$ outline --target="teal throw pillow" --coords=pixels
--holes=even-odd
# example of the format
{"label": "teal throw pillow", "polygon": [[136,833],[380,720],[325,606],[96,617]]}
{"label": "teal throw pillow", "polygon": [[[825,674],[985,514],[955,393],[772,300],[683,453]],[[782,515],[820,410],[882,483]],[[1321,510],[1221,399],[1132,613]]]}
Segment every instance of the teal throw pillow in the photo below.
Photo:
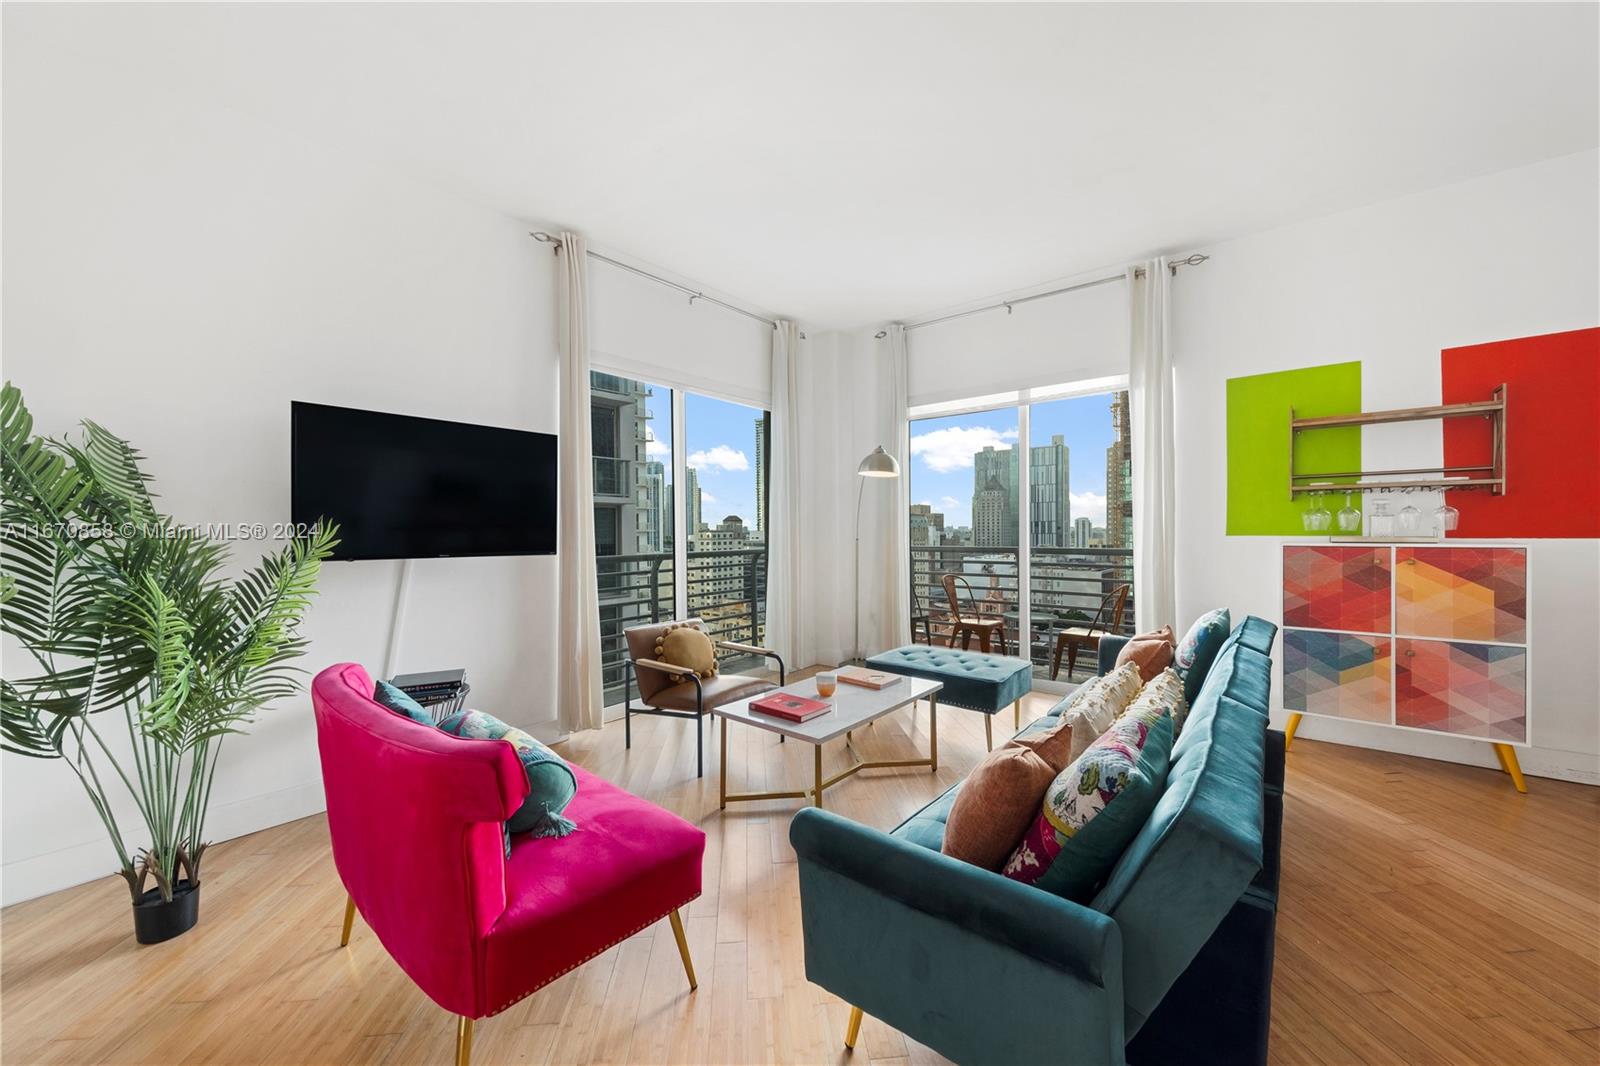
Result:
{"label": "teal throw pillow", "polygon": [[1184,680],[1185,705],[1193,707],[1212,665],[1229,635],[1231,628],[1230,612],[1224,607],[1202,614],[1193,624],[1178,645],[1175,655],[1174,665]]}
{"label": "teal throw pillow", "polygon": [[434,725],[432,717],[425,708],[402,690],[388,682],[380,680],[375,684],[374,700],[386,708],[411,720],[430,727]]}
{"label": "teal throw pillow", "polygon": [[575,775],[563,759],[525,731],[512,727],[488,714],[474,710],[463,710],[451,714],[437,724],[440,730],[464,738],[504,740],[512,743],[528,777],[530,791],[522,806],[506,823],[509,833],[531,832],[535,837],[562,837],[573,831],[577,826],[561,813],[575,796],[577,785]]}

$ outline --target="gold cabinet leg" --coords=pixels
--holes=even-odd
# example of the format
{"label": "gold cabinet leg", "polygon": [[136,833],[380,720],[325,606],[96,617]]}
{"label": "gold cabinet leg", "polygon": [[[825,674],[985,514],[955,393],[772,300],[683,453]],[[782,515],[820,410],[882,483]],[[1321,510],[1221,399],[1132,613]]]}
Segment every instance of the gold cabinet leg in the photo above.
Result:
{"label": "gold cabinet leg", "polygon": [[930,766],[932,772],[937,772],[938,767],[937,736],[937,695],[929,697],[930,719],[929,729],[930,735]]}
{"label": "gold cabinet leg", "polygon": [[1291,712],[1287,721],[1285,731],[1285,749],[1288,750],[1291,745],[1302,718],[1302,714],[1297,712]]}
{"label": "gold cabinet leg", "polygon": [[1526,793],[1527,789],[1514,748],[1508,744],[1495,743],[1494,747],[1498,759],[1503,769],[1511,776],[1514,786],[1519,793]]}
{"label": "gold cabinet leg", "polygon": [[353,922],[356,912],[356,906],[352,897],[347,892],[347,902],[344,916],[340,943],[340,947],[346,947],[349,942],[352,930]]}
{"label": "gold cabinet leg", "polygon": [[986,745],[987,749],[992,751],[992,722],[993,716],[988,714],[983,714],[986,738]]}
{"label": "gold cabinet leg", "polygon": [[819,808],[823,807],[823,782],[822,759],[822,744],[814,744],[814,778],[815,782],[814,797],[815,806]]}
{"label": "gold cabinet leg", "polygon": [[720,770],[719,803],[720,809],[726,809],[727,795],[728,739],[728,719],[720,716]]}
{"label": "gold cabinet leg", "polygon": [[674,934],[691,991],[695,991],[697,987],[697,982],[687,941],[679,910],[675,909],[669,915],[670,924]]}
{"label": "gold cabinet leg", "polygon": [[456,1066],[470,1066],[474,1024],[474,1020],[461,1015],[458,1019],[456,1047]]}
{"label": "gold cabinet leg", "polygon": [[847,1049],[854,1050],[858,1037],[863,1015],[861,1009],[857,1007],[851,1007],[844,1042]]}

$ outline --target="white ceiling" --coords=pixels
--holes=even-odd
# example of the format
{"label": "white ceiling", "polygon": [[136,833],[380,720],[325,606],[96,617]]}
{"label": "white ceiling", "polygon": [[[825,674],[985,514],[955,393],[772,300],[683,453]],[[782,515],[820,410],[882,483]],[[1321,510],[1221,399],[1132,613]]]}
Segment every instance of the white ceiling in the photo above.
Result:
{"label": "white ceiling", "polygon": [[1600,122],[1596,5],[753,5],[749,6],[315,5],[5,5],[5,24],[32,48],[70,48],[210,96],[345,150],[386,160],[488,206],[529,221],[581,228],[597,244],[810,324],[844,326],[917,315],[992,294],[1594,147]]}

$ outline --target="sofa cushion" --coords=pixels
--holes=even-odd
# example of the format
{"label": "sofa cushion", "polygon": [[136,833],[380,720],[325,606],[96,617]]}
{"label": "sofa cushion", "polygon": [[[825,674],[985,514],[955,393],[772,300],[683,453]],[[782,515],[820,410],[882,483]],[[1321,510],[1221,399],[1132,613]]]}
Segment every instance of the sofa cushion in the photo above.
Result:
{"label": "sofa cushion", "polygon": [[938,697],[940,705],[954,706],[993,714],[1015,702],[1032,689],[1031,664],[1023,659],[923,645],[909,645],[872,656],[865,661],[868,668],[943,682],[944,686]]}
{"label": "sofa cushion", "polygon": [[1048,786],[1041,810],[1001,872],[1006,876],[1075,901],[1086,900],[1116,863],[1127,843],[1137,834],[1159,798],[1170,758],[1173,722],[1167,708],[1157,708],[1151,713],[1131,713],[1122,717],[1079,758]]}
{"label": "sofa cushion", "polygon": [[1081,695],[1062,714],[1063,720],[1071,730],[1070,760],[1076,760],[1115,722],[1136,696],[1141,686],[1138,665],[1131,663],[1119,667],[1107,675],[1093,679],[1084,686]]}
{"label": "sofa cushion", "polygon": [[1185,696],[1190,706],[1194,705],[1212,664],[1230,635],[1230,617],[1227,608],[1220,608],[1205,613],[1195,621],[1177,647],[1174,664],[1185,680]]}
{"label": "sofa cushion", "polygon": [[999,871],[1039,811],[1042,797],[1058,772],[1033,749],[1014,740],[986,755],[965,779],[946,820],[941,846],[942,853],[988,870]]}
{"label": "sofa cushion", "polygon": [[1167,625],[1153,632],[1135,635],[1120,649],[1114,665],[1118,667],[1130,662],[1135,663],[1138,667],[1142,681],[1149,681],[1173,663],[1176,649],[1176,642],[1171,626]]}
{"label": "sofa cushion", "polygon": [[525,731],[512,727],[492,716],[476,710],[462,710],[449,715],[438,723],[440,731],[464,738],[508,741],[514,747],[529,781],[529,792],[521,807],[505,824],[510,833],[531,833],[537,837],[566,835],[575,828],[574,821],[562,815],[577,791],[577,779],[571,767],[560,757]]}
{"label": "sofa cushion", "polygon": [[913,814],[891,831],[891,835],[934,851],[941,851],[944,832],[949,815],[963,784],[959,782]]}
{"label": "sofa cushion", "polygon": [[387,681],[376,681],[373,697],[374,701],[392,711],[419,724],[433,727],[434,723],[431,714],[407,693]]}

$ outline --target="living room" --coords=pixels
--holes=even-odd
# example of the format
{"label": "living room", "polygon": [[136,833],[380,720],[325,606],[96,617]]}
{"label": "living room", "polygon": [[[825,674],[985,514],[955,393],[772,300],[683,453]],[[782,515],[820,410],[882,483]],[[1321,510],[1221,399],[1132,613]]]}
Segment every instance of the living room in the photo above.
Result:
{"label": "living room", "polygon": [[301,1062],[1593,1062],[1600,1046],[1600,177],[1600,5],[1285,5],[312,5],[6,4],[3,11],[4,755],[0,757],[0,1059],[8,1063]]}

